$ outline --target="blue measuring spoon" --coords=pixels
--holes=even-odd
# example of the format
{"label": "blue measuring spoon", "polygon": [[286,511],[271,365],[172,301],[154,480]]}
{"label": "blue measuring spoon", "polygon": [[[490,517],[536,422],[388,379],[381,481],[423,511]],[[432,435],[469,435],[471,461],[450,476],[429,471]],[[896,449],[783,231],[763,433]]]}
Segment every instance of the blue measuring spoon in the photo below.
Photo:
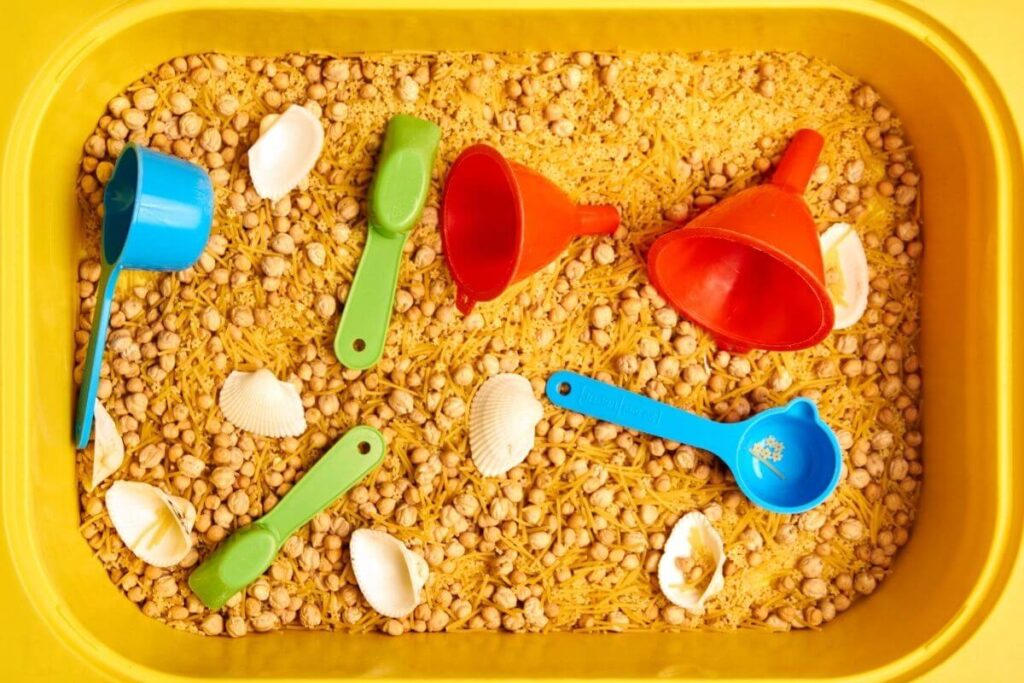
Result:
{"label": "blue measuring spoon", "polygon": [[112,301],[118,276],[123,269],[163,271],[181,270],[192,265],[200,256],[209,236],[213,213],[213,190],[210,178],[201,166],[131,143],[126,146],[118,159],[104,193],[104,217],[102,229],[101,268],[90,338],[78,397],[73,438],[78,449],[86,448],[92,430],[93,414]]}
{"label": "blue measuring spoon", "polygon": [[733,423],[718,423],[629,391],[569,371],[557,371],[547,380],[546,391],[549,400],[557,406],[627,428],[686,444],[714,453],[731,469],[739,487],[752,502],[773,512],[791,514],[803,512],[820,504],[835,490],[841,470],[841,450],[833,432],[820,418],[814,403],[804,398],[796,398],[786,406],[765,411],[744,421]]}

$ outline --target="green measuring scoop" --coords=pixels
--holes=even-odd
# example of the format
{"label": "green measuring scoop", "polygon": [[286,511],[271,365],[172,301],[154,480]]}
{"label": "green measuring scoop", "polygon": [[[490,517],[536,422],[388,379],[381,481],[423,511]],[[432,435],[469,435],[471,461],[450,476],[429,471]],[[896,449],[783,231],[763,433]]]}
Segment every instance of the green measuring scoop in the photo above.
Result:
{"label": "green measuring scoop", "polygon": [[190,587],[209,609],[219,609],[235,594],[261,576],[274,560],[287,538],[378,466],[385,455],[385,442],[379,430],[368,426],[357,426],[350,430],[307,472],[267,514],[237,531],[222,542],[210,556],[190,574],[188,582]]}
{"label": "green measuring scoop", "polygon": [[339,361],[347,367],[360,370],[372,367],[382,355],[393,306],[403,249],[408,233],[420,219],[430,186],[431,170],[440,139],[440,128],[431,122],[407,115],[397,115],[389,121],[370,192],[368,230],[365,247],[342,312],[335,340],[334,350]]}

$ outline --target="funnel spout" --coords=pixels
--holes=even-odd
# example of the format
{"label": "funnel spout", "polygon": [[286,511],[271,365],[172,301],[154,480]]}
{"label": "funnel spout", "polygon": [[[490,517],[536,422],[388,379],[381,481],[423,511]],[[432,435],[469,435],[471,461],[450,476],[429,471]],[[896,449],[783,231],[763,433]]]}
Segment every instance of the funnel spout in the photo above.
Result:
{"label": "funnel spout", "polygon": [[824,140],[820,133],[811,129],[801,129],[796,132],[786,149],[772,177],[771,183],[792,193],[802,194],[815,168]]}
{"label": "funnel spout", "polygon": [[586,205],[577,207],[579,220],[579,228],[576,235],[589,235],[612,234],[618,228],[620,221],[618,210],[613,205]]}
{"label": "funnel spout", "polygon": [[476,302],[470,295],[463,291],[457,291],[456,296],[456,306],[460,313],[467,316],[473,309]]}

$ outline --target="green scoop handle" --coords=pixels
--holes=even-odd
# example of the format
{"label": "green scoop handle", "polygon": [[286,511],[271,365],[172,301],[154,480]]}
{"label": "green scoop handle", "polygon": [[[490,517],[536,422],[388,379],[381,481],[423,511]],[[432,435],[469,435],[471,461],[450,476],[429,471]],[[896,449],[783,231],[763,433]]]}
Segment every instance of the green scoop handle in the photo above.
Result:
{"label": "green scoop handle", "polygon": [[420,219],[429,191],[432,167],[440,139],[440,128],[434,123],[406,115],[397,115],[389,121],[370,192],[367,240],[341,315],[334,346],[336,356],[345,367],[362,370],[372,367],[382,355],[392,311],[403,250],[408,233]]}
{"label": "green scoop handle", "polygon": [[237,531],[222,542],[210,556],[190,574],[189,587],[209,609],[219,609],[235,594],[261,576],[271,564],[287,538],[381,464],[385,451],[385,443],[380,431],[368,426],[357,426],[348,431],[287,493],[267,514]]}

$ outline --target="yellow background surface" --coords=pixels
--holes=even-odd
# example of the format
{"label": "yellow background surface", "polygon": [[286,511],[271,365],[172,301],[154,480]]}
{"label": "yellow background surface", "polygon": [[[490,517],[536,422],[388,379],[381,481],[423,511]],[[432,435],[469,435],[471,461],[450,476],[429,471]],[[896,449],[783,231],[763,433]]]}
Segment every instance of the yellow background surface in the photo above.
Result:
{"label": "yellow background surface", "polygon": [[[1024,33],[1024,4],[1019,0],[914,0],[909,3],[931,14],[961,37],[989,68],[1007,98],[1019,130],[1024,129],[1024,65],[1021,58],[1020,36]],[[38,0],[6,0],[0,30],[6,59],[0,74],[3,96],[0,100],[0,144],[6,137],[14,108],[23,90],[54,46],[90,15],[121,5],[125,0],[79,0],[57,3],[61,9],[59,13],[48,4],[46,13],[40,13]],[[99,679],[91,669],[61,647],[35,615],[22,594],[5,553],[0,553],[0,592],[3,615],[0,619],[0,673],[5,681],[75,681],[81,683]],[[1020,644],[1020,634],[1024,632],[1024,565],[1018,557],[1014,573],[1001,600],[990,617],[969,642],[941,666],[923,678],[926,682],[981,681],[998,683],[1021,680],[1024,670],[1024,648]],[[140,72],[149,65],[139,65]]]}

